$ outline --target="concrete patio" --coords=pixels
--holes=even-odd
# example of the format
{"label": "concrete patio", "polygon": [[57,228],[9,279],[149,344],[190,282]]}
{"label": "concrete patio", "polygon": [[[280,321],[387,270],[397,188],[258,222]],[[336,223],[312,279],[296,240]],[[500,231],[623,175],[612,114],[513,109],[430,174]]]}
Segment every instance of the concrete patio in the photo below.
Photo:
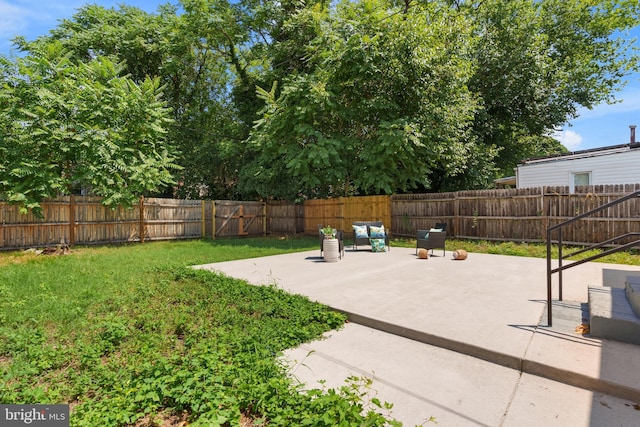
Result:
{"label": "concrete patio", "polygon": [[348,314],[350,321],[344,328],[328,333],[325,339],[303,345],[286,353],[292,374],[310,387],[318,387],[321,379],[330,387],[341,386],[348,375],[367,376],[375,379],[372,387],[380,400],[395,403],[391,414],[406,425],[422,424],[433,415],[440,426],[639,426],[640,419],[640,346],[582,336],[573,331],[580,323],[580,305],[569,302],[587,302],[587,286],[602,286],[604,280],[626,276],[626,271],[640,273],[640,267],[595,263],[588,263],[564,273],[564,303],[554,303],[554,328],[546,327],[546,260],[540,259],[470,253],[466,261],[454,261],[449,250],[445,255],[439,250],[427,260],[417,259],[414,249],[394,247],[387,253],[347,250],[345,257],[337,263],[324,263],[318,251],[314,251],[212,264],[198,267],[221,272],[257,285],[274,284],[287,291],[305,296]]}

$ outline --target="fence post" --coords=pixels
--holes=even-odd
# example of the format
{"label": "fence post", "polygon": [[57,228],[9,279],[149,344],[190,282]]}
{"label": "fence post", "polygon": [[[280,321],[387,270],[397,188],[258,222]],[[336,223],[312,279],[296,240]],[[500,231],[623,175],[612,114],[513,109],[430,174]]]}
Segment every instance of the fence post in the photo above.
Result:
{"label": "fence post", "polygon": [[212,200],[212,239],[215,240],[216,236],[216,213],[215,200]]}
{"label": "fence post", "polygon": [[144,196],[141,196],[139,202],[139,229],[140,243],[144,243],[145,234],[144,225]]}
{"label": "fence post", "polygon": [[70,194],[69,213],[69,245],[71,246],[75,245],[75,196]]}
{"label": "fence post", "polygon": [[338,207],[339,209],[337,214],[338,216],[338,224],[337,228],[340,230],[345,230],[346,226],[345,225],[345,216],[346,204],[351,202],[354,198],[350,198],[342,197],[342,196],[337,199]]}
{"label": "fence post", "polygon": [[267,234],[267,203],[265,202],[263,202],[263,235],[266,236]]}
{"label": "fence post", "polygon": [[459,204],[458,193],[457,190],[454,194],[454,232],[455,232],[453,236],[450,237],[456,237],[461,234],[460,231],[460,219]]}
{"label": "fence post", "polygon": [[205,202],[203,199],[201,202],[201,230],[202,228],[201,235],[203,237],[205,237],[206,232],[206,228],[205,207]]}

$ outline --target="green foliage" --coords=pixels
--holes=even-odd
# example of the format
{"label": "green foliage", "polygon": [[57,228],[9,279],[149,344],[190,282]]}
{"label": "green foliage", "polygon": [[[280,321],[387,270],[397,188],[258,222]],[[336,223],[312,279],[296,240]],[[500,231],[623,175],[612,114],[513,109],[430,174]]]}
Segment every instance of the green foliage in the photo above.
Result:
{"label": "green foliage", "polygon": [[565,149],[546,135],[575,115],[577,108],[612,100],[625,75],[638,68],[638,57],[631,52],[630,42],[613,34],[634,25],[640,12],[636,2],[499,0],[480,2],[450,1],[419,3],[364,0],[338,3],[334,8],[315,3],[279,20],[278,36],[267,51],[278,57],[267,84],[258,88],[258,95],[265,104],[249,140],[250,160],[240,174],[239,191],[247,195],[292,199],[415,191],[446,191],[492,187],[494,178],[509,174],[522,159],[561,152]]}
{"label": "green foliage", "polygon": [[[512,171],[514,166],[524,158],[545,155],[545,150],[536,151],[531,139],[548,134],[574,117],[579,106],[590,108],[600,103],[613,101],[615,92],[624,85],[624,77],[638,68],[638,56],[631,51],[632,40],[624,38],[624,31],[637,25],[640,8],[637,1],[545,0],[491,0],[474,7],[461,8],[461,13],[467,15],[478,39],[477,48],[472,51],[476,70],[469,84],[470,89],[481,96],[483,108],[475,121],[475,131],[485,146],[496,146],[500,151],[494,162],[501,171]],[[616,31],[622,31],[618,37],[614,35]]]}
{"label": "green foliage", "polygon": [[[0,73],[4,86],[0,94],[2,144],[0,156],[9,158],[27,143],[11,136],[28,122],[36,141],[30,149],[39,155],[60,141],[74,141],[81,126],[58,127],[79,107],[82,112],[81,96],[106,97],[116,111],[117,100],[103,93],[103,89],[64,85],[79,76],[101,75],[106,92],[120,88],[123,98],[129,89],[110,83],[103,57],[111,58],[120,79],[132,81],[146,95],[145,80],[161,90],[173,121],[156,121],[157,146],[140,157],[127,150],[134,162],[133,173],[113,152],[124,137],[100,140],[101,152],[90,154],[108,162],[79,178],[97,180],[96,188],[107,183],[105,168],[115,177],[110,185],[125,192],[108,193],[107,202],[127,201],[134,191],[183,197],[304,199],[333,196],[491,188],[494,178],[509,175],[520,160],[563,150],[559,144],[548,139],[552,131],[574,117],[579,108],[615,101],[615,94],[639,66],[638,55],[624,32],[638,23],[640,8],[636,0],[437,0],[425,2],[365,0],[339,2],[276,0],[182,0],[177,6],[163,5],[152,15],[130,6],[109,9],[87,4],[48,34],[30,43],[19,37],[15,42],[31,59],[26,71],[2,57]],[[12,189],[5,197],[32,208],[39,198],[59,193],[84,182],[69,180],[75,170],[68,165],[81,160],[59,150],[57,163],[44,162],[24,148],[25,162],[0,165],[0,189]],[[174,162],[184,169],[173,171],[178,185],[170,188],[167,171]],[[30,86],[18,80],[19,73],[41,75]],[[96,138],[105,136],[92,128]]]}
{"label": "green foliage", "polygon": [[303,391],[287,374],[278,357],[283,350],[320,336],[324,331],[341,327],[346,317],[300,296],[289,294],[273,286],[258,287],[218,274],[184,267],[191,263],[219,261],[250,255],[280,253],[317,246],[317,239],[248,239],[241,241],[164,242],[112,248],[78,249],[71,255],[53,258],[0,255],[0,295],[9,298],[0,300],[0,373],[4,385],[0,390],[0,403],[73,403],[71,426],[121,426],[144,422],[154,426],[171,417],[181,417],[191,425],[238,425],[241,418],[275,426],[308,425],[323,426],[400,425],[388,416],[391,405],[369,398],[370,379],[347,379],[346,385],[337,389]]}
{"label": "green foliage", "polygon": [[181,184],[176,188],[164,190],[166,195],[174,196],[230,198],[238,164],[241,160],[242,146],[237,143],[247,135],[247,126],[241,124],[236,109],[229,101],[234,73],[227,61],[235,46],[229,46],[229,40],[241,43],[242,35],[233,33],[240,30],[233,20],[237,17],[226,2],[185,1],[180,8],[168,5],[160,6],[156,14],[149,14],[135,7],[121,5],[117,8],[106,8],[90,4],[82,7],[71,19],[66,19],[48,35],[30,43],[21,40],[20,47],[26,51],[36,50],[51,43],[61,43],[75,61],[84,62],[91,61],[96,55],[107,56],[123,66],[123,72],[138,84],[148,78],[158,79],[163,88],[163,98],[170,110],[173,121],[165,124],[166,138],[177,150],[175,163],[183,167],[184,172],[176,171],[176,180]]}
{"label": "green foliage", "polygon": [[426,179],[432,169],[439,168],[447,175],[464,174],[469,157],[476,157],[477,150],[470,130],[476,103],[465,83],[471,75],[472,64],[464,58],[467,45],[462,36],[467,33],[463,20],[446,9],[431,5],[413,8],[409,14],[390,13],[385,2],[371,0],[357,3],[343,2],[326,16],[312,11],[293,15],[286,25],[295,27],[298,21],[308,25],[311,19],[320,20],[311,27],[323,30],[311,43],[306,57],[308,62],[316,65],[312,73],[296,74],[283,78],[280,92],[275,84],[270,91],[258,88],[259,95],[266,104],[249,140],[256,159],[241,174],[241,188],[246,192],[250,187],[261,197],[275,196],[279,198],[322,197],[335,195],[392,193],[430,185]]}
{"label": "green foliage", "polygon": [[106,205],[133,205],[141,195],[173,182],[170,169],[174,168],[171,146],[164,143],[169,114],[161,99],[162,95],[158,80],[147,79],[137,84],[127,77],[121,77],[122,67],[103,57],[98,57],[87,63],[75,63],[58,43],[46,44],[46,50],[34,52],[25,58],[18,58],[14,64],[5,63],[3,86],[0,93],[0,149],[3,154],[3,168],[0,172],[0,191],[8,202],[18,203],[26,209],[37,208],[39,200],[61,194],[69,194],[77,187],[89,188],[95,195],[102,196]]}

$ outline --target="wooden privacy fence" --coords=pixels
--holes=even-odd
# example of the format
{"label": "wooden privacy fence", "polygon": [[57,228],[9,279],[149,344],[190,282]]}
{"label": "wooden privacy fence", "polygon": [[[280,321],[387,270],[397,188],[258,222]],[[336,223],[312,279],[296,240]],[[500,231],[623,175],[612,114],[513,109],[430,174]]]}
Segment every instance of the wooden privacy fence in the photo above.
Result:
{"label": "wooden privacy fence", "polygon": [[[447,235],[461,238],[529,242],[545,241],[547,228],[640,189],[640,184],[576,187],[575,193],[569,194],[569,187],[546,187],[519,189],[464,191],[452,193],[401,195],[392,195],[392,232],[394,236],[415,237],[416,229],[427,229],[434,226],[436,222],[447,222]],[[634,199],[597,214],[593,217],[581,220],[564,235],[563,240],[567,243],[579,244],[600,242],[625,233],[640,231],[640,200]]]}
{"label": "wooden privacy fence", "polygon": [[304,219],[304,206],[300,204],[294,204],[289,202],[279,201],[271,201],[266,204],[267,212],[266,210],[267,229],[269,233],[286,234],[294,234],[303,233],[305,224]]}
{"label": "wooden privacy fence", "polygon": [[[269,232],[292,232],[299,227],[295,220],[286,221],[283,217],[272,221],[273,229],[268,231],[266,217],[267,204],[260,202],[184,200],[156,198],[141,198],[139,204],[129,209],[120,207],[113,209],[102,205],[99,197],[67,196],[42,202],[42,218],[32,214],[21,214],[15,205],[0,203],[0,249],[4,250],[59,245],[57,244],[80,245],[137,242],[152,240],[186,239],[206,237],[262,236]],[[275,212],[287,211],[285,204],[280,203],[271,208]]]}
{"label": "wooden privacy fence", "polygon": [[385,195],[379,196],[344,197],[321,200],[309,200],[304,202],[304,230],[306,234],[317,234],[319,225],[326,226],[330,226],[336,229],[344,231],[346,236],[350,238],[353,236],[352,223],[356,221],[381,221],[385,224],[391,224],[391,196]]}
{"label": "wooden privacy fence", "polygon": [[[447,223],[447,236],[474,239],[529,242],[545,241],[547,228],[640,189],[640,184],[630,185],[588,186],[577,187],[574,194],[569,193],[569,187],[545,187],[517,189],[463,191],[458,192],[341,198],[308,201],[304,203],[305,234],[317,234],[317,226],[321,224],[344,230],[348,238],[352,236],[352,223],[356,221],[382,221],[394,237],[415,238],[417,229],[429,229],[439,222]],[[582,220],[564,234],[564,242],[579,244],[600,242],[625,233],[640,231],[640,201],[634,199],[602,212],[590,218]]]}
{"label": "wooden privacy fence", "polygon": [[[113,209],[103,206],[100,198],[72,196],[42,202],[42,218],[20,214],[16,206],[0,203],[0,249],[14,249],[65,244],[98,244],[209,237],[259,236],[274,233],[317,235],[318,224],[344,230],[347,238],[352,238],[352,223],[358,221],[382,221],[394,237],[415,238],[416,229],[430,229],[437,222],[446,222],[448,237],[527,242],[545,241],[547,228],[640,189],[640,184],[578,187],[572,195],[567,187],[545,187],[521,189],[466,191],[444,193],[354,197],[304,201],[304,205],[281,202],[215,201],[144,198],[132,209],[119,208]],[[579,244],[600,242],[628,232],[640,232],[640,200],[633,199],[578,222],[563,234],[564,242]]]}

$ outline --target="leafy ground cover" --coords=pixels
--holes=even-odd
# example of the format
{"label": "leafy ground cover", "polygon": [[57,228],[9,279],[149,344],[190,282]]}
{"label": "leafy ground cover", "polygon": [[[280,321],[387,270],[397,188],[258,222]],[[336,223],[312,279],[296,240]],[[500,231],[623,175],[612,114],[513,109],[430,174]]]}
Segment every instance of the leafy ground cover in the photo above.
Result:
{"label": "leafy ground cover", "polygon": [[192,270],[189,265],[312,249],[316,249],[317,239],[250,239],[217,241],[161,242],[115,247],[74,249],[70,255],[50,257],[24,253],[0,253],[0,403],[70,403],[72,426],[173,425],[188,421],[189,425],[349,426],[354,425],[400,425],[387,416],[390,405],[365,397],[370,383],[365,379],[349,378],[340,389],[303,391],[288,377],[278,358],[280,351],[319,337],[328,330],[342,326],[346,317],[300,296],[290,295],[274,287],[252,287],[245,282],[209,272]]}

